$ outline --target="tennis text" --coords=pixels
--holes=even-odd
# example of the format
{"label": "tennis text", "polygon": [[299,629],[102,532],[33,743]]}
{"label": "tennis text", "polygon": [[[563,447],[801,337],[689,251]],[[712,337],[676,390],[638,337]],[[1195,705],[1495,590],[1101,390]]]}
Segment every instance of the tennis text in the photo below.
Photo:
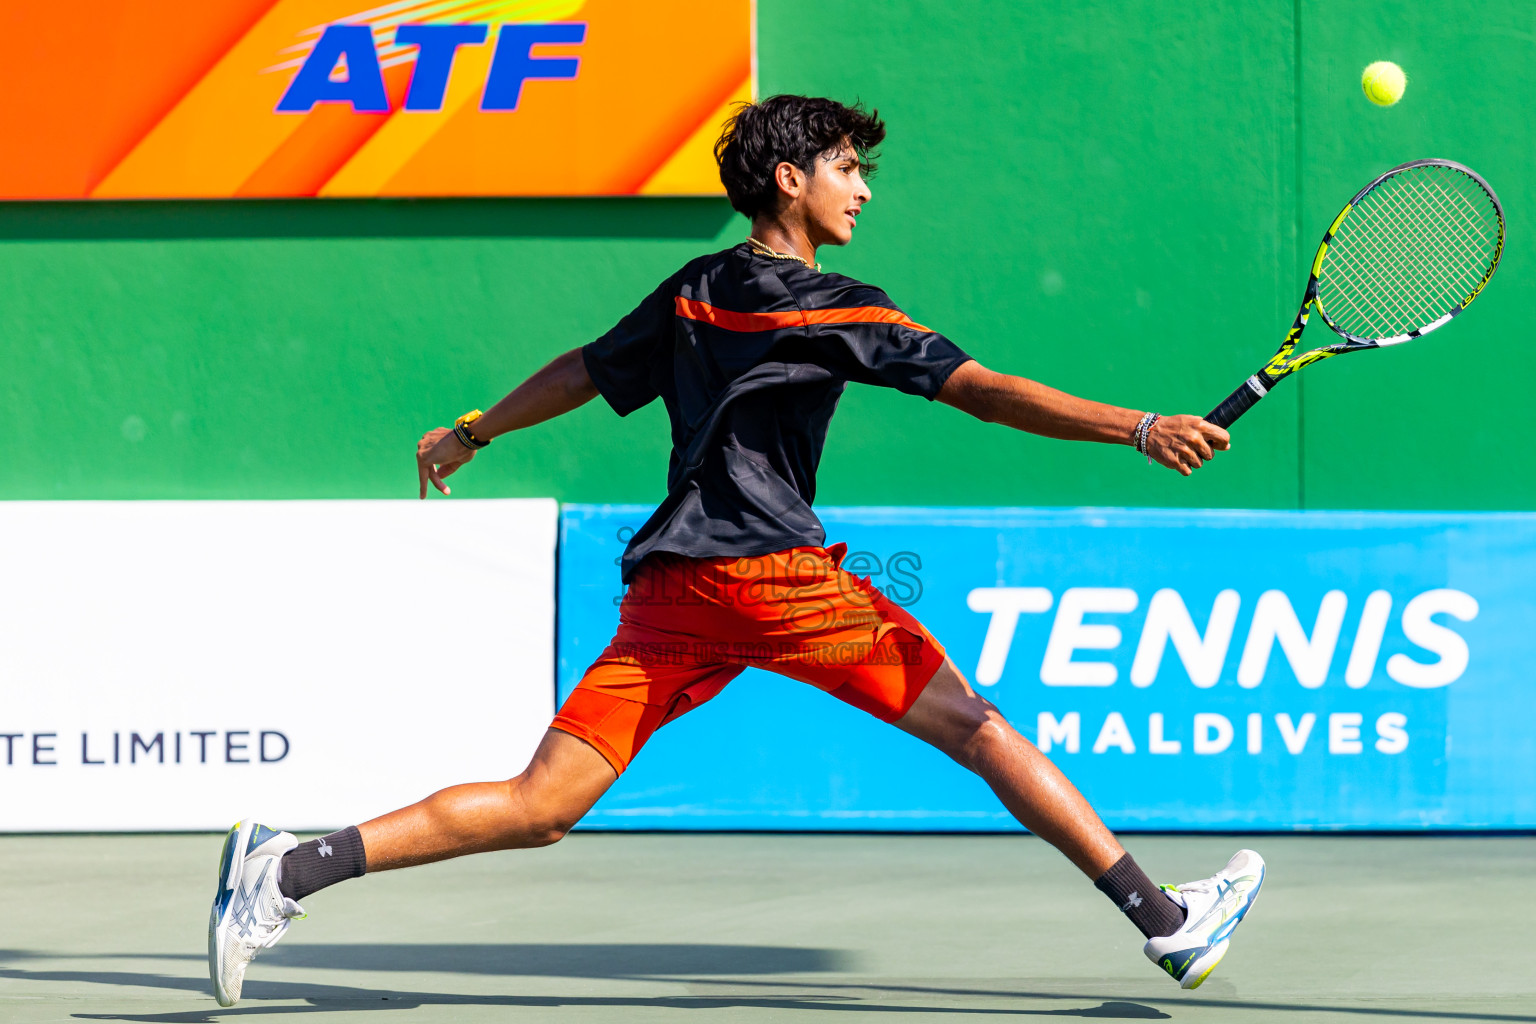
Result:
{"label": "tennis text", "polygon": [[[1478,601],[1463,591],[1443,588],[1425,591],[1400,604],[1385,590],[1373,591],[1356,604],[1341,590],[1329,590],[1320,600],[1308,630],[1290,597],[1281,590],[1267,590],[1256,597],[1241,645],[1233,642],[1244,601],[1236,590],[1224,589],[1214,596],[1202,632],[1181,593],[1168,587],[1151,594],[1128,673],[1132,687],[1145,687],[1178,670],[1197,688],[1211,688],[1227,677],[1246,689],[1262,685],[1273,663],[1276,646],[1298,684],[1312,690],[1323,686],[1343,657],[1343,685],[1354,690],[1368,686],[1383,666],[1387,678],[1404,687],[1428,689],[1450,685],[1464,674],[1471,658],[1466,639],[1436,617],[1470,623],[1478,614]],[[970,590],[967,603],[971,611],[990,616],[974,678],[982,687],[998,684],[1011,662],[1018,664],[1015,639],[1022,617],[1056,611],[1039,663],[1038,681],[1053,687],[1104,687],[1116,684],[1121,671],[1108,657],[1122,647],[1124,636],[1112,617],[1135,613],[1143,602],[1135,589],[1112,587],[1075,587],[1063,591],[1059,599],[1042,587],[989,587]],[[1379,665],[1390,625],[1423,656],[1395,653]],[[1358,607],[1344,653],[1345,622],[1352,607]]]}

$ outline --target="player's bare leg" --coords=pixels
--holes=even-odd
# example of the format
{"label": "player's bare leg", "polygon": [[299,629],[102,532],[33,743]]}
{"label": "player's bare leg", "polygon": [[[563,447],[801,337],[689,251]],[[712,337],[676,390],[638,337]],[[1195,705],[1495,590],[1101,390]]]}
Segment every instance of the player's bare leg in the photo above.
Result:
{"label": "player's bare leg", "polygon": [[239,822],[225,840],[209,928],[209,968],[215,996],[222,1006],[231,1006],[239,999],[247,966],[256,955],[281,939],[291,921],[304,913],[297,901],[331,884],[372,871],[422,864],[476,852],[544,846],[560,840],[616,780],[616,773],[605,758],[583,740],[554,729],[547,731],[527,768],[512,780],[452,786],[409,806],[359,825],[301,845],[293,835],[248,821]]}
{"label": "player's bare leg", "polygon": [[552,728],[545,735],[526,770],[508,781],[464,784],[441,790],[418,802],[359,825],[369,872],[412,866],[479,852],[547,846],[561,839],[618,778],[608,761],[584,740]]}
{"label": "player's bare leg", "polygon": [[1032,833],[1051,843],[1091,879],[1097,879],[1125,855],[1125,851],[1078,790],[1047,757],[1014,729],[994,705],[977,694],[951,660],[947,659],[911,708],[895,725],[934,746],[985,780],[1012,815]]}
{"label": "player's bare leg", "polygon": [[990,703],[976,693],[948,658],[915,703],[895,725],[938,748],[985,780],[1014,817],[1033,833],[1054,845],[1094,882],[1148,938],[1143,952],[1187,989],[1200,986],[1226,954],[1232,931],[1255,902],[1266,870],[1262,857],[1250,850],[1240,850],[1216,876],[1164,890],[1153,885],[1072,784],[1035,746],[1022,737]]}

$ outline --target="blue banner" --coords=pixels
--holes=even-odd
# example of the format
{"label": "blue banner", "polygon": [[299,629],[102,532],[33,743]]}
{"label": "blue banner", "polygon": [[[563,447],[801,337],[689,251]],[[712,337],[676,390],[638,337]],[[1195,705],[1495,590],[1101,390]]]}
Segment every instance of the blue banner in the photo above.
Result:
{"label": "blue banner", "polygon": [[[1536,514],[856,508],[819,510],[831,541],[850,545],[845,567],[871,580],[925,623],[975,686],[1078,784],[1112,828],[1185,831],[1241,829],[1528,829],[1536,826],[1536,689]],[[662,729],[583,824],[608,829],[1016,830],[986,786],[932,749],[804,684],[750,669],[713,701]],[[559,696],[562,701],[613,634],[621,591],[617,563],[626,541],[652,509],[634,506],[568,506],[563,510],[559,594]]]}

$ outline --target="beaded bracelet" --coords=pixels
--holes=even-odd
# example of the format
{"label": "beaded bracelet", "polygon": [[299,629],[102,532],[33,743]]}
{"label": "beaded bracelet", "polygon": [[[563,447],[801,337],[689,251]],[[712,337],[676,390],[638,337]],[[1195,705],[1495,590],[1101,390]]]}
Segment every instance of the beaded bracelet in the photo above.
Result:
{"label": "beaded bracelet", "polygon": [[480,418],[482,414],[480,410],[476,409],[458,418],[453,429],[455,436],[468,448],[472,450],[478,450],[487,446],[491,443],[490,439],[482,441],[474,436],[468,428],[468,424]]}
{"label": "beaded bracelet", "polygon": [[1157,421],[1161,418],[1160,414],[1148,412],[1140,420],[1134,433],[1134,443],[1137,451],[1147,457],[1148,465],[1152,464],[1153,460],[1148,450],[1148,444],[1151,430]]}

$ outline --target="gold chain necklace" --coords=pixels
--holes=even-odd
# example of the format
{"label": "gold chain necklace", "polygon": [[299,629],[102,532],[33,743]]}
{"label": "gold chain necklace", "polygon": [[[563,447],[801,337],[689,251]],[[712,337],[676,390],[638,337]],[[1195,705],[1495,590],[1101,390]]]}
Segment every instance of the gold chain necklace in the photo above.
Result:
{"label": "gold chain necklace", "polygon": [[804,258],[792,253],[782,253],[752,236],[748,236],[747,240],[751,248],[756,252],[771,258],[797,261],[821,273],[822,268],[819,263],[813,264]]}

